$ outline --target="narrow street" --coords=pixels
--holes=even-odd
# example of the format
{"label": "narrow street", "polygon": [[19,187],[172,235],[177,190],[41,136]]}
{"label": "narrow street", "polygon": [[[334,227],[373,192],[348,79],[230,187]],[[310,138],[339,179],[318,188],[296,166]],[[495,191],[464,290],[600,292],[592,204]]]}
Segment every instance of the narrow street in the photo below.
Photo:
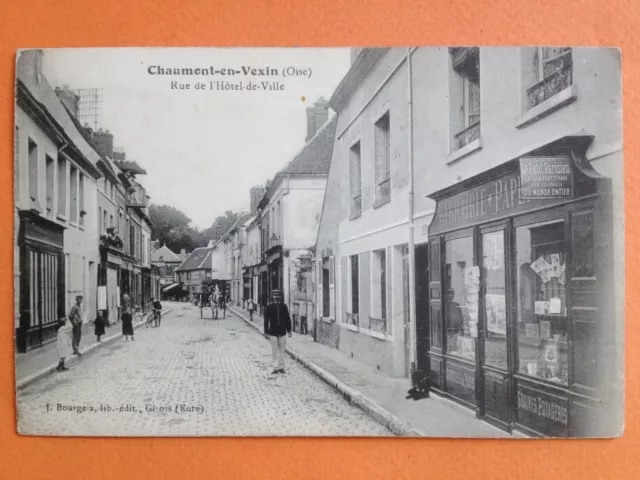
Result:
{"label": "narrow street", "polygon": [[158,329],[138,329],[133,342],[122,339],[98,349],[84,357],[68,371],[48,376],[18,392],[19,431],[39,435],[135,435],[156,436],[349,435],[353,436],[392,435],[389,431],[343,398],[312,373],[288,357],[286,375],[271,375],[270,344],[228,310],[226,319],[212,320],[210,311],[200,320],[200,309],[185,303],[166,304],[172,309]]}

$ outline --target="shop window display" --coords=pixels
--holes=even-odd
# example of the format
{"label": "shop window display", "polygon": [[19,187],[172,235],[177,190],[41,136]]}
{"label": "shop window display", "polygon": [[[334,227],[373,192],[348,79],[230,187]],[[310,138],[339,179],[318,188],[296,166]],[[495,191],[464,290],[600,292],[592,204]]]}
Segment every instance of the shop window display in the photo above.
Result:
{"label": "shop window display", "polygon": [[482,246],[483,252],[483,267],[484,297],[486,317],[485,358],[487,364],[506,369],[508,365],[507,348],[506,288],[504,238],[504,231],[499,231],[483,234]]}
{"label": "shop window display", "polygon": [[568,384],[568,321],[566,300],[565,227],[563,220],[539,224],[522,226],[516,229],[518,294],[518,322],[517,327],[518,341],[519,373],[564,385]]}
{"label": "shop window display", "polygon": [[447,337],[447,352],[475,362],[478,314],[478,300],[480,276],[479,268],[474,265],[473,244],[473,237],[465,237],[446,241],[446,250],[445,307]]}

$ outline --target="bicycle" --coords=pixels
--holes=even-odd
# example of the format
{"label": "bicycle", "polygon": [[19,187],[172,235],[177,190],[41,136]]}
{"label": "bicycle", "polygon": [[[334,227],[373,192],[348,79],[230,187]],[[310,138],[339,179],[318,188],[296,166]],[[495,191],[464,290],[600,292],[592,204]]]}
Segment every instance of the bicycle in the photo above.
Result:
{"label": "bicycle", "polygon": [[153,309],[143,314],[142,319],[144,320],[144,324],[145,328],[151,327],[155,322],[155,326],[159,327],[161,322],[161,314],[157,310]]}

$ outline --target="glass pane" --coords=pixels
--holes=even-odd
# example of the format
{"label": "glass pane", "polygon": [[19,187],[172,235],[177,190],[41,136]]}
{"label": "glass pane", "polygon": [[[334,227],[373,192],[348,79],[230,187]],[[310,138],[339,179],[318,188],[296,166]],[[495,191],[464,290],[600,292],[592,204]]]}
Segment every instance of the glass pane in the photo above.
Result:
{"label": "glass pane", "polygon": [[447,349],[448,353],[461,356],[470,360],[475,361],[478,313],[479,269],[474,265],[473,246],[473,237],[466,237],[446,242],[445,287],[446,294],[445,321],[447,332]]}
{"label": "glass pane", "polygon": [[483,273],[485,292],[486,333],[485,340],[485,363],[507,369],[506,306],[505,254],[504,249],[504,231],[483,234]]}
{"label": "glass pane", "polygon": [[518,322],[517,327],[519,359],[519,373],[543,379],[556,383],[568,384],[568,347],[567,343],[568,323],[565,287],[566,286],[564,221],[556,221],[549,223],[523,226],[516,229],[516,240],[518,291]]}

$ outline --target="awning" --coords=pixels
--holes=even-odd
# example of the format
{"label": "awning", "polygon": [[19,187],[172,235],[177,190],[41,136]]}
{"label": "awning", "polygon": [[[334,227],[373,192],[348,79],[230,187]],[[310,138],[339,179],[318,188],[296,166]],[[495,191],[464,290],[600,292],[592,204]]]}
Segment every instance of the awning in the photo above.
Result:
{"label": "awning", "polygon": [[165,288],[164,287],[162,291],[166,293],[167,292],[170,290],[171,290],[180,285],[180,283],[174,283]]}

